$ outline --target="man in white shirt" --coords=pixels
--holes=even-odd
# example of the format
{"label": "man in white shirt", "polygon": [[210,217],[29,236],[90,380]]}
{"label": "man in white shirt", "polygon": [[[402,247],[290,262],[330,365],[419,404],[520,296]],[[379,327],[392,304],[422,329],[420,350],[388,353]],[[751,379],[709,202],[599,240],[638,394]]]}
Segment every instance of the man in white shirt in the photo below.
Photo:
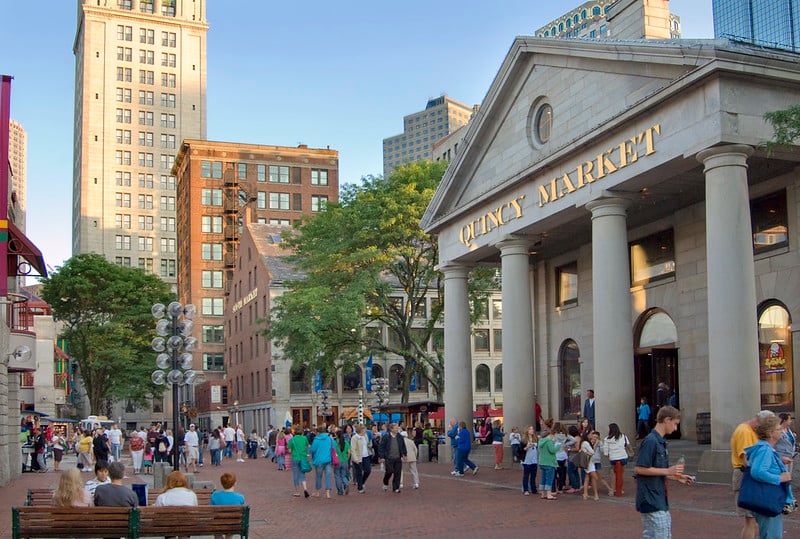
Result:
{"label": "man in white shirt", "polygon": [[236,438],[237,454],[237,462],[245,462],[242,456],[244,454],[245,440],[245,434],[241,426],[242,425],[237,425],[235,433]]}
{"label": "man in white shirt", "polygon": [[224,451],[224,456],[232,459],[232,452],[236,431],[229,425],[224,428],[223,432],[225,439],[226,445]]}
{"label": "man in white shirt", "polygon": [[197,461],[199,457],[199,439],[196,430],[195,424],[190,424],[189,429],[184,436],[184,443],[186,451],[186,470],[187,474],[191,464],[193,473],[197,473]]}
{"label": "man in white shirt", "polygon": [[121,451],[122,433],[117,424],[113,424],[111,428],[106,433],[109,441],[111,445],[111,462],[118,462],[121,457]]}

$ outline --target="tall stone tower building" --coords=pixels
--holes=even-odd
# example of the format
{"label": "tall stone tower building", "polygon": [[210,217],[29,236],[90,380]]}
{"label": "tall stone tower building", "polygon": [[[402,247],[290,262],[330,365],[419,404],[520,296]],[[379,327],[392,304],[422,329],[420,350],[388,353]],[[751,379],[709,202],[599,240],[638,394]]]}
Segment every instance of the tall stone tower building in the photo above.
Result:
{"label": "tall stone tower building", "polygon": [[26,194],[27,139],[26,131],[23,126],[14,120],[9,120],[9,163],[11,167],[9,201],[14,213],[13,220],[18,227],[24,234],[25,230]]}
{"label": "tall stone tower building", "polygon": [[79,0],[74,52],[76,60],[75,87],[73,218],[73,253],[97,252],[119,265],[139,267],[161,276],[166,282],[177,283],[176,182],[171,170],[183,138],[204,139],[206,135],[206,38],[208,28],[205,0]]}

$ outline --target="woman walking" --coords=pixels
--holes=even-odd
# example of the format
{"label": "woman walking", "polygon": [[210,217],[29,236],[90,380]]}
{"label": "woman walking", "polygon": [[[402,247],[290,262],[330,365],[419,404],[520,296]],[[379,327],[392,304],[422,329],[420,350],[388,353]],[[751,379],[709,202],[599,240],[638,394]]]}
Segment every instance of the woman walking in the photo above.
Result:
{"label": "woman walking", "polygon": [[312,463],[315,468],[315,490],[314,497],[320,497],[323,477],[324,475],[325,483],[326,498],[330,498],[331,483],[332,475],[332,451],[335,451],[334,442],[323,426],[317,427],[317,433],[311,445]]}
{"label": "woman walking", "polygon": [[626,448],[629,442],[627,436],[622,433],[616,423],[611,423],[609,426],[609,432],[603,443],[603,453],[608,456],[614,470],[615,478],[614,496],[620,497],[624,494],[623,487],[624,467],[627,463],[628,457]]}
{"label": "woman walking", "polygon": [[349,484],[350,480],[349,475],[350,461],[349,457],[350,449],[350,443],[344,431],[339,431],[334,440],[335,448],[339,461],[338,465],[334,463],[333,469],[337,491],[338,495],[349,494]]}
{"label": "woman walking", "polygon": [[492,445],[494,450],[495,462],[495,470],[503,469],[503,442],[504,434],[500,420],[494,420],[492,427]]}
{"label": "woman walking", "polygon": [[[294,434],[287,444],[287,449],[291,455],[291,460],[293,476],[294,490],[293,496],[297,497],[301,496],[298,488],[301,484],[303,489],[303,494],[307,499],[310,495],[308,492],[305,474],[304,467],[308,466],[308,448],[309,446],[307,437],[303,435],[303,430],[299,424],[294,426]],[[305,464],[301,463],[305,460]]]}
{"label": "woman walking", "polygon": [[601,456],[600,449],[600,435],[598,431],[593,431],[586,441],[582,442],[581,451],[590,456],[589,465],[586,471],[587,475],[583,489],[583,499],[588,500],[588,490],[591,482],[593,490],[593,500],[599,501],[598,488],[598,481],[602,482],[604,486],[608,489],[609,495],[612,495],[612,489],[605,480],[599,473]]}

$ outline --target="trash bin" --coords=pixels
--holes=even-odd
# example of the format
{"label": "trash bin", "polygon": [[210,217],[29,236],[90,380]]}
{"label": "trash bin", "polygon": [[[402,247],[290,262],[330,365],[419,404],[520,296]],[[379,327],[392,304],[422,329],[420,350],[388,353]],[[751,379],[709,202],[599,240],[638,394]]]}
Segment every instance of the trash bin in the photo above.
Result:
{"label": "trash bin", "polygon": [[139,502],[139,506],[147,506],[147,490],[148,484],[131,484],[132,489],[137,496]]}

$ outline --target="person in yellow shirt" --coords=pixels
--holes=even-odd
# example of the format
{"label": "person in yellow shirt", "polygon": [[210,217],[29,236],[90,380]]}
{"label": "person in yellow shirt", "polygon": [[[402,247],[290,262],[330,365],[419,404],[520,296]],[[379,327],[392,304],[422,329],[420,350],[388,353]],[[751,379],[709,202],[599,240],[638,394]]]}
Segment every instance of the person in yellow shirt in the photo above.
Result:
{"label": "person in yellow shirt", "polygon": [[741,539],[755,539],[758,532],[757,522],[751,512],[738,507],[736,503],[741,486],[742,478],[742,467],[746,465],[745,458],[745,449],[756,444],[758,439],[755,429],[760,418],[775,414],[768,410],[763,410],[749,420],[737,426],[730,439],[732,471],[732,488],[734,496],[734,504],[737,514],[746,518],[741,534]]}
{"label": "person in yellow shirt", "polygon": [[79,468],[86,472],[92,472],[92,442],[93,440],[91,435],[88,431],[84,430],[78,443],[78,460]]}

